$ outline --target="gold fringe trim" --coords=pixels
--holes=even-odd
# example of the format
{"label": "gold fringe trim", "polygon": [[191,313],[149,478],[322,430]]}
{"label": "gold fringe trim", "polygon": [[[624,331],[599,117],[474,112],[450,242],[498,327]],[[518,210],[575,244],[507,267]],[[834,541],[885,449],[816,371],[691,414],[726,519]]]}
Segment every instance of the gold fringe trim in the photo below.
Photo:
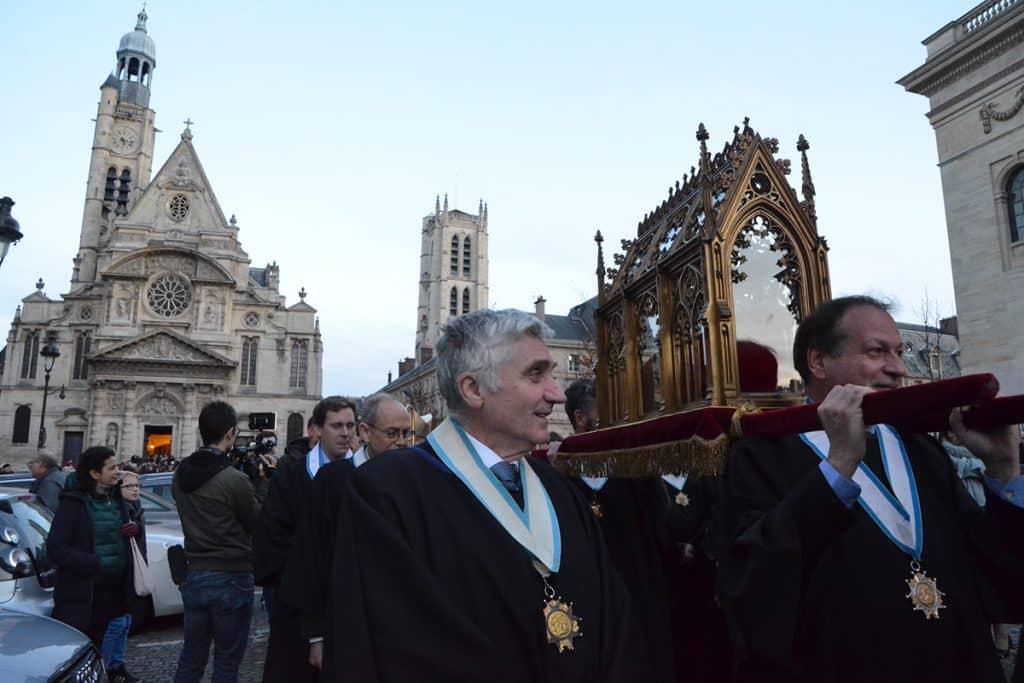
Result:
{"label": "gold fringe trim", "polygon": [[657,476],[668,473],[687,473],[691,476],[717,475],[722,471],[731,441],[726,435],[722,434],[709,441],[697,436],[688,439],[641,447],[584,453],[561,453],[556,454],[555,467],[570,476],[637,478]]}

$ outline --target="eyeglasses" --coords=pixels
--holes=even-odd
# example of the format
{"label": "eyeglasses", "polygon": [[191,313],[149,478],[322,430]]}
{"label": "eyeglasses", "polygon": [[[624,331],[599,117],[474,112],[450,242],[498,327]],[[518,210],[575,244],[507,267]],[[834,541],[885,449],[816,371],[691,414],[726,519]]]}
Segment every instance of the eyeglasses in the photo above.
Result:
{"label": "eyeglasses", "polygon": [[415,432],[410,429],[404,429],[392,428],[385,430],[379,428],[372,424],[366,423],[368,427],[382,433],[389,441],[396,441],[400,439],[407,442],[413,439]]}

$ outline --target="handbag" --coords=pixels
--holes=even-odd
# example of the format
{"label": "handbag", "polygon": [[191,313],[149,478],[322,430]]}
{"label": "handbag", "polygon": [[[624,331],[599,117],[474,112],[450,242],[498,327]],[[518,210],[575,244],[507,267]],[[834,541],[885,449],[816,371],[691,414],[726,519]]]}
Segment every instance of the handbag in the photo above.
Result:
{"label": "handbag", "polygon": [[133,569],[134,587],[136,595],[140,597],[148,596],[152,593],[153,583],[149,566],[138,545],[135,537],[130,539],[133,564]]}

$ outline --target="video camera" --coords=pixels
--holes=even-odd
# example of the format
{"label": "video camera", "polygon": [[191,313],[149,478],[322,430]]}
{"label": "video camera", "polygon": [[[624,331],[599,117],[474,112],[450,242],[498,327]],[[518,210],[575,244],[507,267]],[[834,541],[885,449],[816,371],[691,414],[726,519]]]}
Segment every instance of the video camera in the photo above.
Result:
{"label": "video camera", "polygon": [[254,480],[259,476],[259,467],[262,463],[260,456],[272,453],[277,445],[277,439],[271,435],[251,442],[240,444],[237,440],[235,446],[227,453],[232,465]]}

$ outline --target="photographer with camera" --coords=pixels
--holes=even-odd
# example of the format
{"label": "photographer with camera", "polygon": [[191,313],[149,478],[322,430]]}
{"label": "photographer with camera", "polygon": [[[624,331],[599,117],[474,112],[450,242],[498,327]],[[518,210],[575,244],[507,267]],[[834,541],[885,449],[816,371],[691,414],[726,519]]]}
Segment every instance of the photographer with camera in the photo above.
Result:
{"label": "photographer with camera", "polygon": [[212,680],[216,683],[236,680],[248,639],[254,597],[251,537],[258,510],[253,488],[248,476],[231,465],[227,452],[234,444],[238,429],[236,411],[227,402],[215,401],[204,406],[199,416],[199,430],[204,446],[182,461],[175,472],[172,489],[184,533],[184,547],[188,568],[186,579],[180,588],[184,605],[184,642],[174,683],[194,683],[202,679],[212,639],[214,648]]}
{"label": "photographer with camera", "polygon": [[[350,401],[339,396],[323,398],[313,409],[313,422],[318,444],[303,458],[286,457],[280,460],[278,470],[270,482],[266,503],[262,508],[254,538],[254,563],[256,583],[266,588],[275,587],[278,591],[269,613],[270,633],[263,681],[285,681],[296,676],[307,681],[315,674],[308,660],[309,641],[302,637],[302,588],[294,579],[302,574],[304,555],[295,543],[296,533],[306,513],[314,478],[319,470],[330,463],[341,461],[351,463],[349,444],[356,427],[356,406]],[[293,581],[284,581],[286,574]]]}

